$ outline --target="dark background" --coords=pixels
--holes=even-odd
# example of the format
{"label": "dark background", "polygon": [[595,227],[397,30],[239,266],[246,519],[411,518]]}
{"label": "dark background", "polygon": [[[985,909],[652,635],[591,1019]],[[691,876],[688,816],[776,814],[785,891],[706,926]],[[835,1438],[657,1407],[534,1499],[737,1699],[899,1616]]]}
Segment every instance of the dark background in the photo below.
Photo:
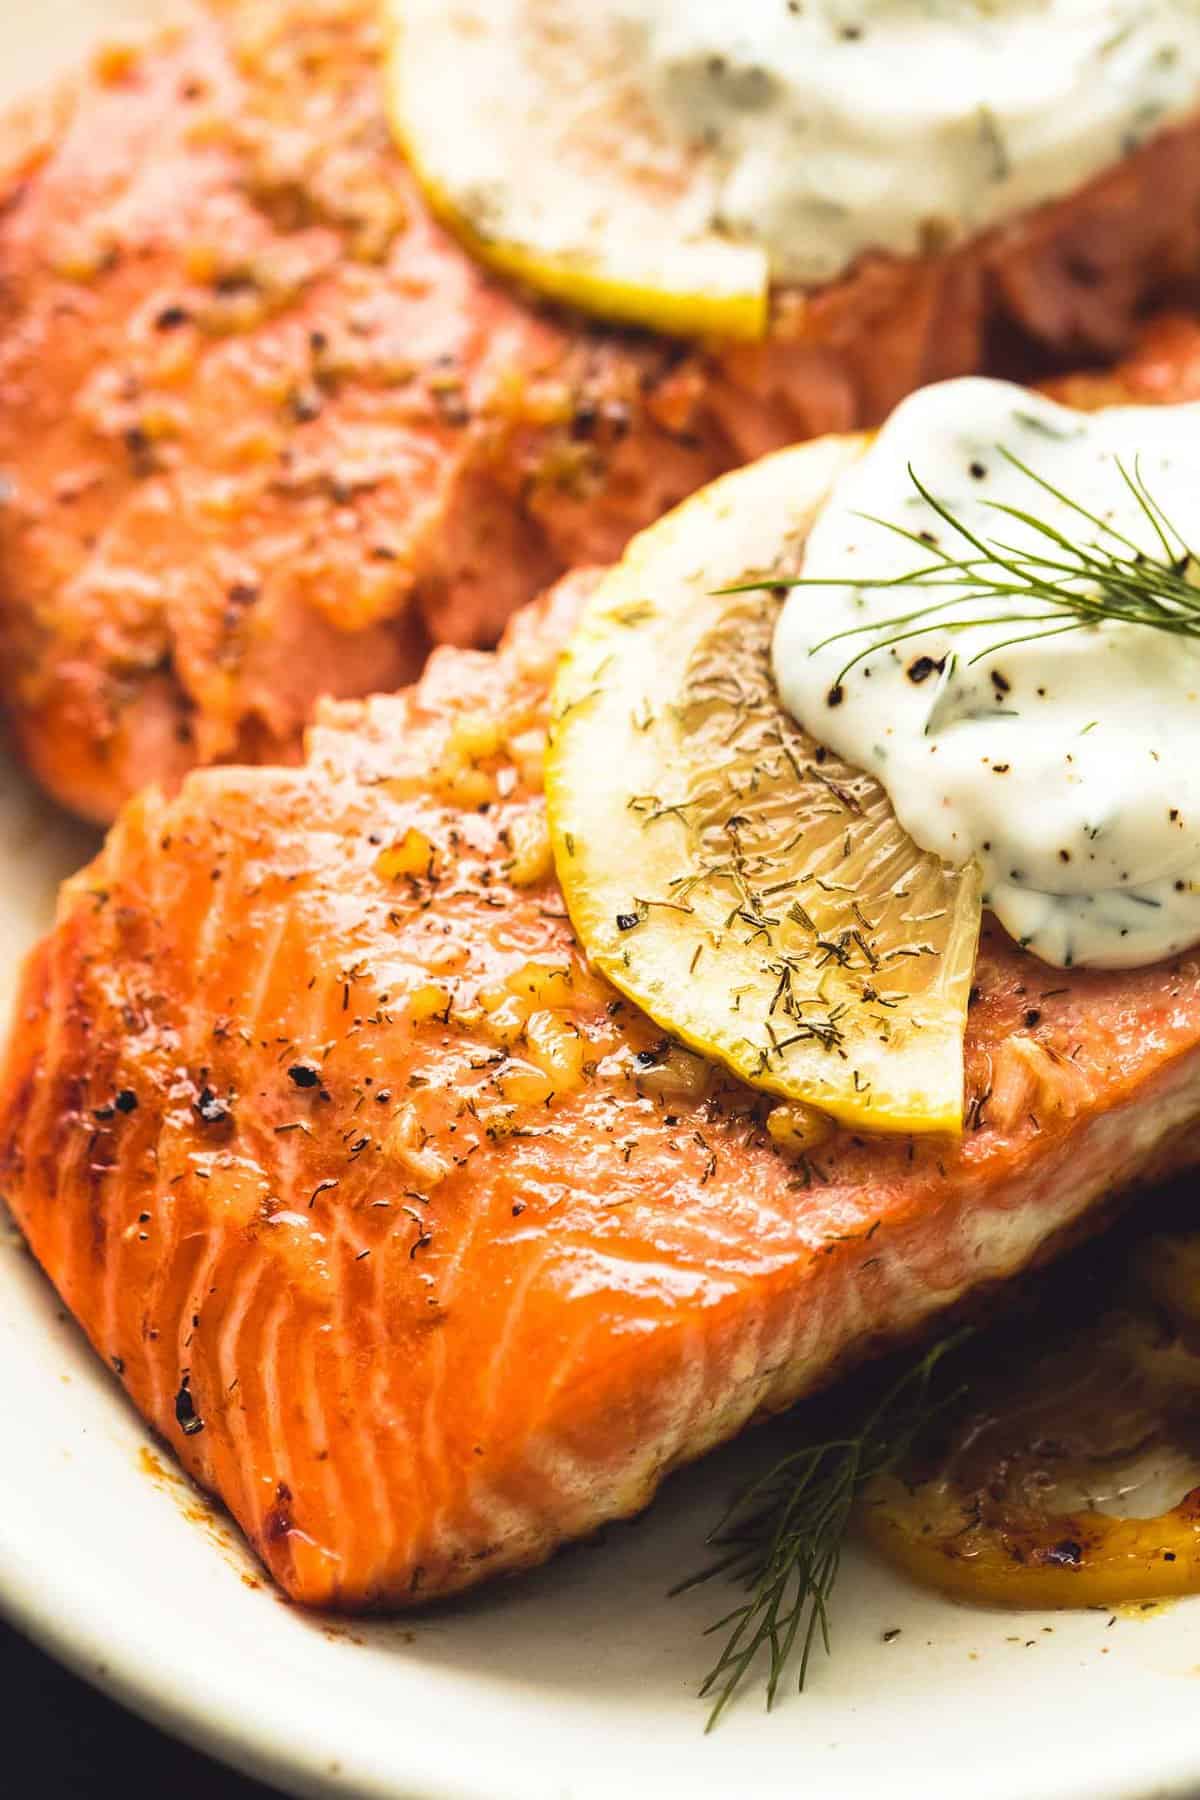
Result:
{"label": "dark background", "polygon": [[[242,1778],[178,1744],[101,1697],[0,1622],[0,1716],[4,1730],[2,1770],[37,1770],[36,1786],[27,1790],[39,1800],[102,1800],[115,1793],[161,1797],[165,1800],[279,1800],[275,1791]],[[0,1789],[7,1793],[7,1775],[0,1772]]]}

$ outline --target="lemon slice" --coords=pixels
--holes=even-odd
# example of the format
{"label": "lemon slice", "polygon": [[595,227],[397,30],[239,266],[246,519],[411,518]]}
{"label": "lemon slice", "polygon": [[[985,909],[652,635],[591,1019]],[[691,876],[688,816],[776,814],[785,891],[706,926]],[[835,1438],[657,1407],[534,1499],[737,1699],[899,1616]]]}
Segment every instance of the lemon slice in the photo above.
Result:
{"label": "lemon slice", "polygon": [[554,694],[546,784],[555,861],[573,924],[593,963],[669,1032],[760,1088],[819,1108],[846,1124],[882,1131],[955,1130],[961,1128],[964,1026],[981,913],[980,882],[974,866],[955,871],[913,845],[878,783],[821,747],[781,710],[771,679],[768,653],[780,602],[771,592],[720,594],[724,584],[794,571],[810,521],[837,477],[865,448],[865,438],[840,438],[783,451],[713,483],[638,538],[596,589],[566,653]]}
{"label": "lemon slice", "polygon": [[704,148],[670,140],[632,84],[613,8],[573,9],[568,22],[552,0],[386,0],[391,33],[387,91],[393,128],[432,208],[479,259],[548,295],[600,315],[675,334],[757,339],[767,330],[769,277],[766,251],[722,236],[711,224],[720,204]]}

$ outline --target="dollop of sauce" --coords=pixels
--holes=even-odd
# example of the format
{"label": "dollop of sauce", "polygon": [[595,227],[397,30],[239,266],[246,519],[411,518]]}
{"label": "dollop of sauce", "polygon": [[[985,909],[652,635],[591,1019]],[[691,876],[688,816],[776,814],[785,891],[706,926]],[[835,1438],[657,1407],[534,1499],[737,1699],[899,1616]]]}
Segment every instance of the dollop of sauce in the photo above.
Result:
{"label": "dollop of sauce", "polygon": [[1164,546],[1121,471],[1134,474],[1182,538],[1200,537],[1200,405],[1114,408],[1087,416],[1004,382],[970,379],[937,384],[906,401],[836,486],[807,541],[801,575],[822,585],[793,587],[781,613],[773,646],[774,675],[783,705],[819,740],[878,777],[913,840],[958,866],[975,857],[983,869],[985,903],[1017,941],[1054,966],[1135,967],[1169,957],[1200,940],[1200,640],[1116,619],[1049,636],[1044,601],[971,598],[966,583],[938,588],[854,586],[928,569],[940,555],[973,555],[970,545],[916,490],[912,476],[978,538],[1053,557],[1057,547],[1032,525],[994,508],[1012,506],[1080,545],[1113,545],[1110,526],[1146,556],[1164,561]]}
{"label": "dollop of sauce", "polygon": [[[861,252],[874,248],[910,256],[944,246],[1077,188],[1200,104],[1200,9],[1195,0],[740,0],[619,0],[601,10],[620,52],[614,63],[649,107],[665,142],[690,145],[705,171],[714,225],[730,237],[765,248],[775,281],[817,284],[838,277]],[[585,37],[597,27],[584,14],[577,22]]]}

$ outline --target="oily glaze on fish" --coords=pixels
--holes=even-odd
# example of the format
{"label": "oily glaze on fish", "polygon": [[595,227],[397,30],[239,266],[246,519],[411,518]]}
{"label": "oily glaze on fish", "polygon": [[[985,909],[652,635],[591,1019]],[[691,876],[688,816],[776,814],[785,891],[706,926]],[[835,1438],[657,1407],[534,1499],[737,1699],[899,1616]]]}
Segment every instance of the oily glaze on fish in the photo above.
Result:
{"label": "oily glaze on fish", "polygon": [[1142,323],[1127,354],[1112,366],[1073,372],[1042,384],[1045,391],[1060,401],[1087,410],[1119,405],[1180,404],[1200,400],[1200,317],[1176,310],[1163,312]]}
{"label": "oily glaze on fish", "polygon": [[568,565],[615,557],[629,535],[718,472],[795,439],[875,421],[918,383],[980,367],[996,334],[1071,354],[1116,351],[1142,299],[1200,267],[1200,132],[1165,134],[1084,190],[951,253],[912,262],[869,256],[829,289],[779,295],[770,342],[726,351],[691,349],[556,314],[489,278],[432,222],[389,138],[382,107],[376,8],[366,0],[217,0],[149,54],[103,56],[87,84],[23,133],[0,165],[0,682],[23,752],[42,781],[71,808],[102,820],[147,779],[174,780],[197,762],[291,758],[316,697],[391,689],[414,677],[431,642],[493,643],[509,613]]}
{"label": "oily glaze on fish", "polygon": [[220,1494],[280,1584],[300,1601],[346,1608],[401,1606],[539,1561],[560,1543],[644,1506],[667,1472],[986,1283],[1007,1277],[1077,1228],[1100,1198],[1193,1161],[1200,1104],[1200,966],[1192,959],[1122,975],[1062,974],[985,935],[967,1034],[968,1128],[961,1140],[832,1137],[812,1155],[788,1157],[764,1129],[772,1102],[681,1052],[582,963],[552,873],[540,788],[549,674],[590,578],[577,576],[515,622],[499,655],[442,650],[409,693],[327,710],[303,769],[216,769],[191,776],[173,800],[151,791],[127,808],[98,860],[64,889],[56,929],[31,960],[0,1086],[0,1188],[61,1294],[138,1405],[197,1479]]}

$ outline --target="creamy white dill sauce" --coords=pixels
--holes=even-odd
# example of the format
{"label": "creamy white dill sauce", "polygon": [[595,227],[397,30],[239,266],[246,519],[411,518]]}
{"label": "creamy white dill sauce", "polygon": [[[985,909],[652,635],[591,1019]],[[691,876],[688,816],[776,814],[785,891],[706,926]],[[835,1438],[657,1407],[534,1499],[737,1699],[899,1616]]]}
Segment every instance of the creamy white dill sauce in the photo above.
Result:
{"label": "creamy white dill sauce", "polygon": [[[1034,529],[991,511],[984,501],[1009,503],[1052,525],[1077,544],[1112,541],[1008,463],[1000,447],[1152,555],[1164,556],[1152,527],[1122,479],[1116,462],[1139,469],[1148,491],[1183,535],[1200,537],[1200,405],[1111,409],[1088,417],[1004,382],[971,379],[938,384],[900,406],[864,456],[838,483],[808,541],[801,573],[830,586],[793,588],[784,606],[774,642],[774,670],[783,704],[819,739],[879,778],[914,841],[956,865],[976,857],[985,873],[985,901],[1013,937],[1056,966],[1134,967],[1162,959],[1200,941],[1200,640],[1110,620],[1064,636],[999,645],[1040,629],[1002,616],[1031,604],[970,600],[956,611],[963,620],[997,619],[956,632],[922,618],[918,635],[871,653],[850,670],[847,659],[896,632],[884,622],[964,591],[844,586],[855,574],[873,581],[930,565],[931,553],[861,514],[930,535],[933,551],[972,552],[915,490],[907,469],[977,535],[1055,554]],[[820,647],[830,635],[866,625],[872,630]]]}
{"label": "creamy white dill sauce", "polygon": [[738,0],[618,0],[609,10],[626,74],[650,105],[668,140],[701,145],[708,153],[707,190],[716,195],[713,222],[733,237],[764,247],[776,281],[820,284],[841,274],[859,253],[875,247],[906,256],[968,236],[1045,201],[1069,193],[1200,104],[1200,3],[1196,0]]}

